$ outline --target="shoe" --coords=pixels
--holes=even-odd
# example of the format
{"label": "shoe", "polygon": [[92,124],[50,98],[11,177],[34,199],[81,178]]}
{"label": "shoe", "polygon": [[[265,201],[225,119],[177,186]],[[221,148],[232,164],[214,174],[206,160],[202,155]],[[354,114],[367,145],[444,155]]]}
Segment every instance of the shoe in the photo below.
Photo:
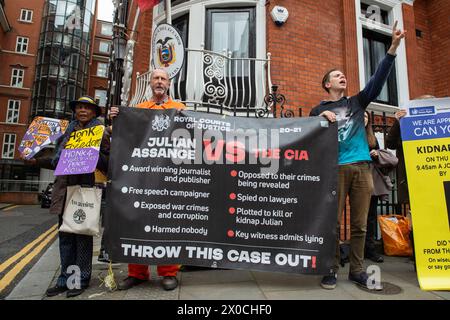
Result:
{"label": "shoe", "polygon": [[363,272],[359,273],[350,273],[348,277],[349,280],[365,288],[370,289],[367,284],[368,278],[368,276],[366,272]]}
{"label": "shoe", "polygon": [[321,281],[321,287],[325,289],[330,290],[335,289],[337,280],[337,274],[334,272],[333,272],[328,275],[323,277]]}
{"label": "shoe", "polygon": [[382,263],[384,262],[384,258],[380,255],[376,253],[373,254],[368,256],[367,258],[374,262],[378,263]]}
{"label": "shoe", "polygon": [[139,279],[134,277],[128,276],[128,277],[121,281],[118,285],[118,289],[121,290],[127,290],[146,281],[146,280]]}
{"label": "shoe", "polygon": [[360,273],[354,274],[350,273],[348,277],[349,280],[364,288],[368,290],[374,290],[378,291],[383,290],[383,287],[381,283],[369,283],[368,278],[369,280],[369,278],[366,272],[362,272]]}
{"label": "shoe", "polygon": [[74,297],[79,295],[83,293],[86,290],[83,288],[79,288],[81,289],[71,289],[67,291],[66,296],[68,298]]}
{"label": "shoe", "polygon": [[66,286],[62,287],[55,285],[56,286],[47,289],[46,292],[46,296],[49,297],[55,296],[68,290],[68,288]]}
{"label": "shoe", "polygon": [[164,290],[174,290],[178,285],[178,279],[174,276],[164,276],[164,277],[161,283]]}

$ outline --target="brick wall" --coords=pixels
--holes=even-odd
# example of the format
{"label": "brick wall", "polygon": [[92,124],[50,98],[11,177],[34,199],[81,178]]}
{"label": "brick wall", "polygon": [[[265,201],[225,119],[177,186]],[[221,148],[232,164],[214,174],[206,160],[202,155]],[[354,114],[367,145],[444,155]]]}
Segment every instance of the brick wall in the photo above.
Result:
{"label": "brick wall", "polygon": [[[88,91],[88,95],[89,95],[94,98],[95,98],[95,90],[107,90],[108,88],[108,79],[106,78],[96,76],[97,68],[97,62],[101,62],[99,61],[94,61],[90,69],[90,85]],[[100,61],[103,63],[108,63],[106,62]]]}
{"label": "brick wall", "polygon": [[[321,87],[321,81],[324,73],[334,67],[345,69],[345,52],[343,8],[342,1],[330,0],[319,1],[311,0],[287,0],[283,1],[271,1],[267,8],[267,51],[272,54],[272,83],[279,85],[279,91],[286,96],[287,104],[291,106],[304,106],[306,112],[326,97],[326,93]],[[269,13],[276,4],[284,6],[289,10],[289,19],[283,26],[279,27],[274,24]],[[355,74],[351,72],[350,76],[353,82],[355,78]],[[348,11],[348,1],[344,0],[347,4],[346,9]],[[350,23],[346,30],[351,30]],[[351,59],[348,64],[355,64]]]}
{"label": "brick wall", "polygon": [[[10,88],[4,87],[0,88],[0,122],[5,122],[6,118],[8,99],[21,100],[19,119],[19,124],[0,124],[0,143],[3,143],[3,137],[4,133],[14,133],[17,135],[16,140],[16,147],[15,158],[17,159],[19,155],[17,149],[27,127],[30,112],[32,91],[35,74],[35,67],[39,42],[39,35],[43,10],[44,0],[37,0],[33,1],[25,0],[6,0],[4,9],[11,27],[10,31],[2,35],[0,48],[11,52],[1,52],[0,57],[2,64],[2,70],[0,73],[0,85],[9,86],[11,81],[11,71],[13,67],[19,67],[25,70],[23,89]],[[29,38],[27,54],[20,54],[14,53],[16,46],[17,36],[23,36]],[[31,23],[19,21],[21,9],[26,9],[33,10],[33,15]]]}
{"label": "brick wall", "polygon": [[433,84],[435,91],[435,96],[440,97],[450,97],[450,1],[446,0],[442,0],[426,1],[422,0],[422,2],[427,2],[429,25],[431,32],[432,72],[434,78]]}
{"label": "brick wall", "polygon": [[[99,46],[101,41],[105,41],[110,43],[110,47],[112,44],[112,36],[106,36],[101,33],[103,24],[113,25],[109,22],[96,19],[93,28],[93,37],[91,43],[91,56],[89,68],[89,77],[87,94],[94,98],[95,98],[95,90],[108,90],[108,78],[98,77],[97,74],[97,64],[100,62],[109,64],[109,53],[104,53],[100,51]],[[98,11],[98,1],[97,3],[96,11]],[[106,109],[102,108],[102,112],[104,113]]]}
{"label": "brick wall", "polygon": [[[405,5],[403,9],[405,19],[407,23],[408,37],[406,41],[407,48],[408,72],[411,98],[415,98],[421,95],[430,94],[440,97],[446,97],[450,96],[450,62],[449,58],[450,46],[450,2],[446,0],[436,0],[432,1],[420,0],[416,0],[413,7]],[[421,31],[421,36],[416,36],[416,29]]]}
{"label": "brick wall", "polygon": [[[423,37],[417,38],[415,32],[416,27],[422,30],[427,27],[427,35],[428,33],[428,27],[426,23],[421,25],[420,28],[416,26],[415,15],[415,8],[409,5],[402,5],[403,16],[403,20],[404,28],[407,32],[405,40],[407,63],[411,65],[418,65],[419,55],[423,55],[423,43],[425,39]],[[410,94],[410,97],[414,97],[420,95],[419,78],[419,74],[423,74],[425,73],[417,68],[408,68],[408,82]],[[417,42],[422,41],[421,47]],[[431,81],[428,81],[427,84],[431,84]],[[426,90],[430,90],[432,88],[426,88]]]}
{"label": "brick wall", "polygon": [[[410,86],[410,96],[413,98],[426,94],[435,94],[433,82],[433,69],[430,57],[432,53],[431,32],[429,25],[429,22],[427,8],[427,1],[416,0],[413,7],[404,5],[405,16],[408,17],[408,23],[412,18],[413,22],[404,27],[408,32],[406,43],[408,56],[407,56],[409,68],[408,69],[408,74]],[[421,31],[421,37],[416,36],[416,29]]]}

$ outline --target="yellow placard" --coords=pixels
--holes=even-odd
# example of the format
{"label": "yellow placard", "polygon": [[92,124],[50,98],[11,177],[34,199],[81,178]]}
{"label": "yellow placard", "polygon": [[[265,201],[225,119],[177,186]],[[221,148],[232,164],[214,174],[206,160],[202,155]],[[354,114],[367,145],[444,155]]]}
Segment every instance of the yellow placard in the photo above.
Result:
{"label": "yellow placard", "polygon": [[404,152],[408,183],[414,239],[414,244],[417,273],[420,286],[422,290],[450,290],[450,169],[450,113],[444,111],[450,109],[450,99],[435,99],[435,101],[411,102],[408,111],[409,117],[402,119],[401,126]]}
{"label": "yellow placard", "polygon": [[434,152],[430,154],[417,154],[417,149],[425,146],[450,145],[450,137],[432,140],[422,141],[413,141],[403,142],[405,155],[408,159],[407,164],[407,169],[414,237],[414,243],[416,255],[416,263],[419,281],[422,289],[427,290],[443,290],[450,289],[450,235],[444,181],[450,179],[450,165],[448,151],[443,155]]}
{"label": "yellow placard", "polygon": [[101,125],[77,131],[71,133],[70,137],[64,149],[94,148],[99,149],[102,139],[103,134],[105,127]]}

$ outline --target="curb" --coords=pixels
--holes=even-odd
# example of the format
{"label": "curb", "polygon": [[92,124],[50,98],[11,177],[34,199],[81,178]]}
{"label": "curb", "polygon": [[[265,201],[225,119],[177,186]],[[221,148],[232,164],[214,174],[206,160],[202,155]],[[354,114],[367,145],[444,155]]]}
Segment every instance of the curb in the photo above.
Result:
{"label": "curb", "polygon": [[4,300],[42,300],[46,291],[54,279],[56,273],[59,269],[59,242],[57,237],[39,259],[27,274],[16,286]]}
{"label": "curb", "polygon": [[17,205],[18,204],[0,204],[0,210],[3,210]]}

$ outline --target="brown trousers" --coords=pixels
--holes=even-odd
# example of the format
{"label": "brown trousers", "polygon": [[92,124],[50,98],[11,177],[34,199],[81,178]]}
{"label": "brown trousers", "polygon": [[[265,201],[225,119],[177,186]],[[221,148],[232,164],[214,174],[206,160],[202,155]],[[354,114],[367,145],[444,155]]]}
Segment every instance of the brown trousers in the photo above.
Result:
{"label": "brown trousers", "polygon": [[335,273],[339,269],[340,253],[339,249],[340,229],[340,224],[343,212],[346,202],[347,195],[349,196],[350,208],[350,273],[359,273],[363,271],[364,250],[367,222],[367,218],[373,186],[372,176],[370,166],[368,163],[363,162],[354,164],[340,165],[338,172],[338,214],[337,237],[336,255],[333,270]]}

